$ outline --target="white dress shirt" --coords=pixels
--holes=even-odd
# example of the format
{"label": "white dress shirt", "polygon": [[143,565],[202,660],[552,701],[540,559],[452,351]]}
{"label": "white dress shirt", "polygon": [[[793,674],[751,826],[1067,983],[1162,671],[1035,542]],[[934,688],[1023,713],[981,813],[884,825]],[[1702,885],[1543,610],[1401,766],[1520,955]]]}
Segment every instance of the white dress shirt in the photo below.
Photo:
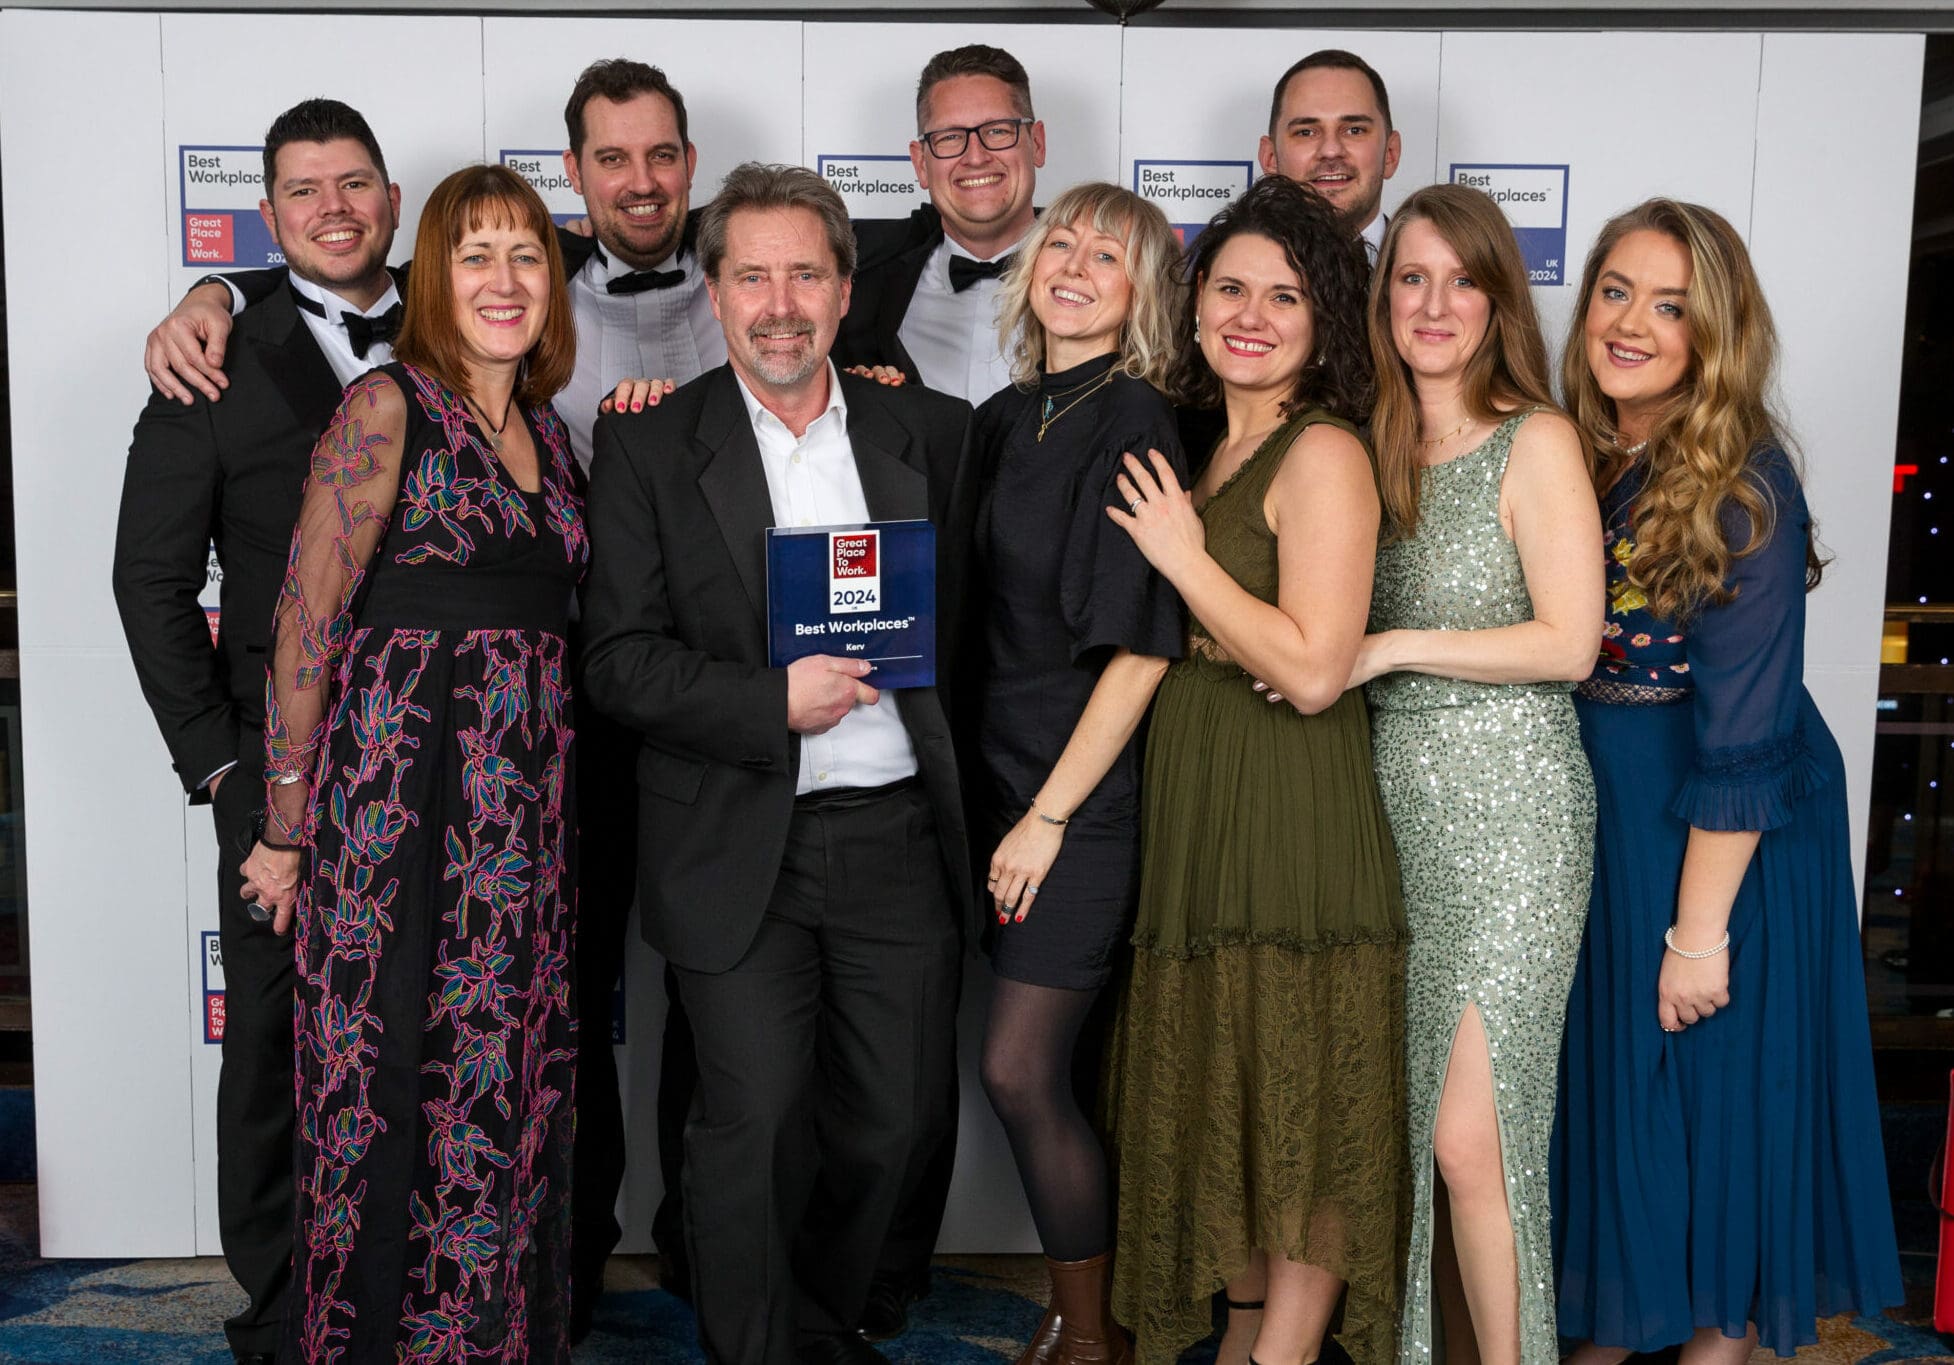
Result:
{"label": "white dress shirt", "polygon": [[1380,210],[1364,228],[1360,235],[1365,244],[1370,263],[1375,266],[1378,260],[1389,219],[1387,215]]}
{"label": "white dress shirt", "polygon": [[[761,403],[735,373],[760,451],[776,526],[788,527],[862,523],[870,518],[847,427],[846,402],[831,361],[828,365],[828,406],[799,439]],[[914,776],[918,770],[914,749],[900,716],[895,692],[884,691],[874,707],[857,703],[835,727],[820,735],[803,735],[796,795],[839,789],[876,787]],[[873,687],[874,674],[863,680]]]}
{"label": "white dress shirt", "polygon": [[669,379],[684,385],[727,359],[723,331],[714,316],[697,256],[683,251],[660,267],[683,271],[685,280],[669,288],[617,295],[607,292],[611,277],[631,273],[628,267],[612,261],[600,247],[568,282],[577,338],[576,364],[570,381],[554,403],[568,430],[573,453],[587,472],[591,462],[593,430],[600,402],[625,378]]}
{"label": "white dress shirt", "polygon": [[925,262],[898,334],[920,372],[916,377],[927,386],[978,406],[1011,382],[1009,362],[1000,352],[996,315],[1001,288],[1001,279],[979,280],[960,294],[950,284],[949,263],[952,255],[993,261],[1016,251],[1022,240],[989,258],[974,258],[946,236]]}
{"label": "white dress shirt", "polygon": [[393,356],[391,343],[374,341],[363,359],[355,355],[344,322],[346,313],[375,318],[402,301],[391,279],[379,300],[366,310],[358,309],[337,295],[291,272],[288,281],[294,291],[324,308],[325,316],[318,316],[308,309],[300,308],[300,315],[318,343],[342,388],[371,369],[392,362]]}

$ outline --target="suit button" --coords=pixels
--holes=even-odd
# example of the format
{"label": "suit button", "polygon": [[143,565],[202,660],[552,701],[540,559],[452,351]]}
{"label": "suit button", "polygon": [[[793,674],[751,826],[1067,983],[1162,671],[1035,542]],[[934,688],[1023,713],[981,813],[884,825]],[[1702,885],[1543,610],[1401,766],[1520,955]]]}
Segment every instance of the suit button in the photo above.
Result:
{"label": "suit button", "polygon": [[820,782],[825,782],[829,780],[829,773],[825,771],[820,771],[816,773],[816,780]]}

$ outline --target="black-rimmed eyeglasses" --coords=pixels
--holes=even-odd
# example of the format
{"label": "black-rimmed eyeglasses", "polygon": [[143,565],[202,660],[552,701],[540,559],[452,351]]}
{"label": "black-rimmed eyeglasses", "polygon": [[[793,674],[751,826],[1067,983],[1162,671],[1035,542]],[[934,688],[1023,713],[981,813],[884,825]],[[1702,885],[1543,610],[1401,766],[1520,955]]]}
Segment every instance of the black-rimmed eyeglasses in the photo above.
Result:
{"label": "black-rimmed eyeglasses", "polygon": [[1012,119],[998,120],[975,126],[938,129],[922,134],[921,139],[933,157],[940,159],[953,159],[964,154],[971,134],[975,133],[984,148],[994,152],[1007,150],[1017,145],[1024,128],[1035,122],[1034,118],[1022,117]]}

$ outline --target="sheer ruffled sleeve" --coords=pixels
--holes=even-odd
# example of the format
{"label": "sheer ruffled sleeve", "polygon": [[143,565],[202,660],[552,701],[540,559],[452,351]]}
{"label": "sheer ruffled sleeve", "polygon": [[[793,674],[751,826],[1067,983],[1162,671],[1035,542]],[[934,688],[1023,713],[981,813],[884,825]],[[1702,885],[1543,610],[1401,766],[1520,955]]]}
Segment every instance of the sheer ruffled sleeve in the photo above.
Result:
{"label": "sheer ruffled sleeve", "polygon": [[[1766,831],[1788,823],[1798,800],[1825,782],[1825,771],[1810,751],[1803,728],[1806,543],[1810,516],[1796,473],[1782,451],[1768,450],[1754,460],[1751,474],[1775,506],[1775,525],[1768,545],[1734,562],[1727,583],[1737,591],[1733,600],[1705,609],[1688,628],[1685,652],[1694,686],[1695,761],[1670,810],[1696,828],[1720,831]],[[1728,505],[1722,517],[1728,544],[1745,545],[1750,535],[1749,519],[1740,506]]]}
{"label": "sheer ruffled sleeve", "polygon": [[309,810],[318,749],[324,734],[332,673],[352,631],[352,605],[397,497],[406,419],[405,398],[395,381],[376,371],[354,382],[346,391],[333,420],[315,448],[284,582],[275,611],[267,685],[265,742],[268,791],[267,841],[280,844],[310,843]]}
{"label": "sheer ruffled sleeve", "polygon": [[1158,449],[1169,461],[1182,488],[1190,483],[1186,457],[1170,418],[1162,424],[1136,426],[1096,453],[1076,488],[1061,568],[1060,607],[1071,636],[1071,653],[1075,662],[1094,650],[1125,648],[1138,655],[1177,659],[1184,651],[1186,622],[1179,595],[1146,561],[1133,540],[1106,515],[1106,508],[1126,505],[1115,483],[1128,450],[1146,464],[1148,449]]}

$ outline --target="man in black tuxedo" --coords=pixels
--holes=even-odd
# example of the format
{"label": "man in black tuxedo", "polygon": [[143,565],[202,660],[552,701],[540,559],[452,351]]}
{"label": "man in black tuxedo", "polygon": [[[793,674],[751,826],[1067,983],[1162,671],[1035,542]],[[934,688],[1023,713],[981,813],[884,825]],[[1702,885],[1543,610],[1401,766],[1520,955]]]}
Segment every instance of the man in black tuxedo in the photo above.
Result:
{"label": "man in black tuxedo", "polygon": [[917,96],[917,137],[908,147],[915,173],[931,202],[901,220],[866,220],[856,223],[859,263],[853,302],[836,340],[835,357],[839,366],[888,365],[932,388],[978,405],[1009,382],[1009,363],[999,352],[995,321],[999,279],[1035,220],[1036,171],[1045,160],[1045,127],[1034,115],[1028,75],[1014,56],[1000,49],[975,43],[932,56],[920,75]]}
{"label": "man in black tuxedo", "polygon": [[[938,641],[954,641],[973,496],[966,403],[919,389],[892,390],[836,372],[828,353],[849,302],[854,243],[841,199],[811,170],[750,164],[734,169],[703,218],[699,254],[731,360],[646,411],[599,419],[588,511],[594,558],[585,598],[586,687],[594,703],[640,734],[640,905],[645,936],[672,963],[697,1042],[700,1086],[686,1134],[686,1218],[702,1343],[710,1361],[755,1365],[881,1360],[854,1329],[913,1153],[943,1129],[954,1062],[954,1012],[962,933],[974,909],[958,780],[943,688],[878,693],[862,660],[816,655],[780,669],[767,667],[765,528],[927,517],[938,527]],[[938,677],[954,678],[955,659],[939,652]]]}
{"label": "man in black tuxedo", "polygon": [[[263,830],[265,650],[313,448],[337,407],[343,384],[392,357],[389,342],[402,309],[386,261],[398,222],[400,196],[365,119],[337,100],[309,100],[281,114],[266,134],[264,220],[290,264],[290,283],[242,312],[229,350],[230,396],[220,405],[200,395],[186,406],[156,391],[138,420],[129,452],[114,551],[114,592],[140,681],[190,803],[212,805],[219,849],[219,929],[227,987],[217,1111],[219,1228],[225,1259],[250,1302],[224,1326],[238,1361],[271,1361],[276,1355],[289,1282],[293,1222],[294,972],[292,946],[244,896],[255,891],[238,870]],[[223,573],[217,647],[199,598],[213,541]]]}

